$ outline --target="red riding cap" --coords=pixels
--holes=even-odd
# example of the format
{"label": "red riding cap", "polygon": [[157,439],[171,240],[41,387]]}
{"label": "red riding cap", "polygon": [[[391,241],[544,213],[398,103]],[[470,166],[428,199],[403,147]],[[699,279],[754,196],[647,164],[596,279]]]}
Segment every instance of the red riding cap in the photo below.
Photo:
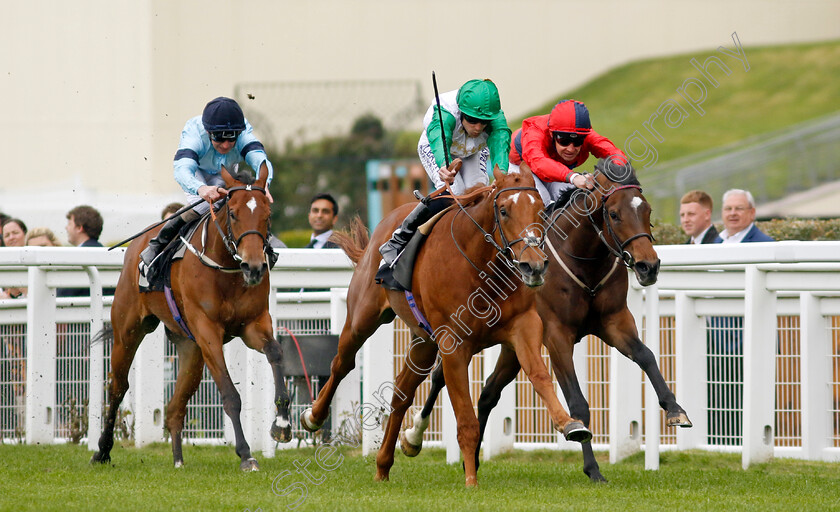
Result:
{"label": "red riding cap", "polygon": [[583,135],[587,135],[592,131],[588,109],[583,103],[575,100],[562,100],[553,108],[549,116],[548,123],[548,127],[551,132],[556,132],[575,133]]}

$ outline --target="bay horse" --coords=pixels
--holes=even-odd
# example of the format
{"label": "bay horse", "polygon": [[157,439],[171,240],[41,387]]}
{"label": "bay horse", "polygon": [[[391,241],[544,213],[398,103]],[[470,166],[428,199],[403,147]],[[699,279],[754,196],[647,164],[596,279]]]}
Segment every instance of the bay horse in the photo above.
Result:
{"label": "bay horse", "polygon": [[394,459],[394,449],[404,414],[412,402],[417,388],[434,366],[439,352],[442,370],[450,384],[450,395],[458,426],[458,440],[465,462],[465,484],[469,487],[478,485],[473,455],[478,446],[479,427],[470,396],[467,369],[472,356],[483,348],[500,343],[507,344],[548,408],[554,427],[571,440],[583,442],[591,439],[591,434],[579,420],[572,419],[564,409],[554,391],[548,371],[540,356],[542,325],[536,307],[534,288],[542,285],[546,266],[546,255],[540,250],[542,230],[540,215],[543,205],[530,172],[502,174],[497,167],[494,171],[495,182],[490,186],[470,189],[462,197],[465,203],[443,213],[417,255],[410,293],[386,289],[374,283],[381,258],[378,250],[415,204],[406,204],[392,212],[377,226],[368,242],[364,226],[357,227],[364,235],[337,237],[340,245],[356,265],[347,296],[347,319],[339,338],[338,352],[331,364],[331,375],[313,405],[301,414],[301,426],[313,432],[325,422],[336,387],[354,366],[355,354],[380,325],[390,322],[397,315],[407,324],[416,338],[409,348],[406,361],[395,382],[390,415],[376,460],[376,481],[387,481]]}
{"label": "bay horse", "polygon": [[[639,365],[647,375],[657,394],[660,406],[666,411],[667,426],[691,427],[692,423],[665,382],[652,353],[639,338],[634,318],[627,306],[628,274],[621,265],[633,270],[640,284],[647,286],[656,283],[660,262],[652,245],[653,239],[650,229],[650,206],[644,197],[631,165],[617,165],[608,160],[600,160],[594,169],[595,189],[588,193],[581,190],[571,190],[557,202],[562,205],[569,199],[568,206],[550,214],[547,224],[547,250],[557,264],[546,276],[546,284],[537,291],[537,306],[544,325],[544,344],[548,350],[551,363],[572,415],[583,420],[588,428],[590,416],[589,406],[579,386],[572,359],[574,345],[588,335],[594,335]],[[490,413],[498,402],[504,387],[514,380],[520,367],[514,355],[504,345],[494,371],[487,379],[478,403],[481,438]],[[415,456],[421,451],[423,431],[427,428],[434,403],[446,382],[443,373],[437,370],[433,373],[430,393],[421,411],[415,415],[414,426],[401,436],[401,447],[406,455]],[[585,474],[594,482],[606,481],[593,454],[591,443],[582,443]],[[478,447],[473,455],[477,467],[479,454]]]}
{"label": "bay horse", "polygon": [[235,434],[236,450],[242,471],[257,471],[259,467],[244,436],[240,419],[241,400],[228,372],[223,355],[223,344],[239,336],[248,347],[264,353],[272,369],[275,382],[276,417],[271,427],[271,435],[275,440],[288,441],[292,437],[288,409],[290,399],[284,383],[281,365],[282,354],[280,345],[273,335],[273,325],[268,311],[269,283],[266,248],[269,231],[270,205],[265,189],[269,169],[263,164],[256,180],[246,170],[232,175],[223,166],[221,172],[228,195],[218,212],[204,218],[189,240],[193,248],[183,258],[172,263],[170,275],[172,298],[184,324],[175,319],[163,291],[140,292],[138,286],[138,265],[140,253],[157,231],[152,231],[134,240],[127,249],[111,312],[113,335],[108,412],[98,448],[91,462],[108,462],[113,444],[113,430],[119,406],[128,388],[128,372],[138,347],[145,336],[163,322],[168,336],[176,345],[179,357],[179,369],[173,395],[166,410],[166,426],[171,435],[174,466],[183,466],[182,433],[187,402],[198,388],[206,364],[222,396],[224,410],[231,420]]}

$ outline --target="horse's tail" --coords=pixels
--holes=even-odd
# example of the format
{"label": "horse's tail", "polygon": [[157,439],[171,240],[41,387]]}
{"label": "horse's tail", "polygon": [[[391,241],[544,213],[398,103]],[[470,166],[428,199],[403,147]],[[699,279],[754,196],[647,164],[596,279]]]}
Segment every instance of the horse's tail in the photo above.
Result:
{"label": "horse's tail", "polygon": [[101,342],[105,342],[107,344],[113,344],[114,334],[113,328],[111,324],[107,324],[105,327],[93,336],[92,336],[90,340],[90,344],[93,345]]}
{"label": "horse's tail", "polygon": [[329,239],[336,243],[347,255],[355,265],[359,262],[370,240],[369,232],[359,216],[357,214],[351,221],[349,228],[345,231],[335,231]]}

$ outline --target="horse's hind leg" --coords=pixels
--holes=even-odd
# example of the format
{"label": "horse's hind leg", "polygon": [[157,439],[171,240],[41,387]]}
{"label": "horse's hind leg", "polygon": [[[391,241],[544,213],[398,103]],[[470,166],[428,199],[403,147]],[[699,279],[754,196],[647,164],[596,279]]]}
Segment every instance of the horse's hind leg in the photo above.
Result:
{"label": "horse's hind leg", "polygon": [[167,332],[167,336],[175,343],[178,354],[179,366],[174,392],[167,407],[166,416],[166,426],[170,434],[172,442],[173,461],[175,468],[183,467],[182,442],[182,433],[188,400],[196,393],[202,379],[204,364],[202,353],[196,343],[182,336]]}
{"label": "horse's hind leg", "polygon": [[379,326],[394,319],[394,313],[389,309],[383,310],[384,298],[383,291],[379,286],[371,284],[358,295],[353,293],[353,282],[351,282],[351,293],[348,299],[348,316],[339,338],[338,351],[331,364],[330,376],[311,407],[301,414],[300,421],[302,427],[311,432],[317,431],[327,419],[331,402],[339,384],[355,366],[355,355],[364,343],[376,330]]}
{"label": "horse's hind leg", "polygon": [[417,388],[426,377],[425,373],[415,371],[411,368],[430,368],[434,363],[438,349],[436,344],[427,341],[421,343],[411,344],[408,357],[412,364],[405,364],[395,380],[390,414],[388,418],[382,443],[376,458],[377,468],[375,479],[379,481],[387,481],[394,459],[395,444],[407,409],[413,402]]}
{"label": "horse's hind leg", "polygon": [[674,394],[667,385],[660,371],[652,352],[639,339],[634,320],[629,310],[625,309],[609,318],[605,318],[602,324],[605,330],[600,337],[608,344],[614,347],[627,357],[636,363],[647,375],[657,395],[660,405],[666,412],[666,426],[692,427],[692,423],[688,417],[686,412],[677,402]]}
{"label": "horse's hind leg", "polygon": [[445,382],[442,365],[438,365],[432,373],[430,391],[426,401],[421,411],[414,416],[414,422],[412,428],[405,430],[400,437],[400,442],[401,448],[404,454],[409,457],[414,457],[418,455],[422,449],[423,434],[428,427],[430,422],[429,418],[433,410],[436,401],[440,393],[445,386]]}
{"label": "horse's hind leg", "polygon": [[478,403],[479,441],[475,451],[476,471],[480,466],[479,458],[480,447],[491,410],[498,404],[503,389],[515,379],[521,367],[515,353],[510,347],[503,345],[494,370],[486,381],[479,398]]}
{"label": "horse's hind leg", "polygon": [[91,462],[105,463],[110,461],[110,452],[113,446],[113,433],[120,405],[129,387],[128,376],[130,368],[140,343],[147,333],[154,329],[158,323],[156,319],[149,320],[146,326],[139,321],[130,323],[119,309],[115,300],[116,315],[112,318],[121,318],[119,322],[113,325],[114,340],[111,356],[111,367],[109,389],[109,405],[103,431],[98,442],[99,449],[92,457]]}
{"label": "horse's hind leg", "polygon": [[264,353],[271,367],[275,384],[275,396],[274,401],[276,409],[276,417],[270,428],[271,435],[274,440],[285,443],[291,441],[292,431],[291,424],[289,420],[289,412],[290,398],[285,384],[285,380],[282,368],[282,360],[283,356],[281,346],[272,333],[272,321],[267,311],[258,321],[248,325],[244,331],[242,339],[249,347]]}

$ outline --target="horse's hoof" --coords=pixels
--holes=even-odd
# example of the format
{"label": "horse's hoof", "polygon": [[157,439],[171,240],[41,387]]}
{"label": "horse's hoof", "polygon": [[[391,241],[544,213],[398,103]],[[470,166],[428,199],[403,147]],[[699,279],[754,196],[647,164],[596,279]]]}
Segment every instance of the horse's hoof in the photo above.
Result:
{"label": "horse's hoof", "polygon": [[670,427],[674,426],[678,426],[684,428],[689,428],[693,426],[693,424],[690,420],[684,410],[676,413],[669,413],[666,418],[666,425]]}
{"label": "horse's hoof", "polygon": [[310,432],[315,432],[320,429],[324,422],[316,423],[312,417],[312,412],[311,408],[307,408],[300,416],[300,421],[301,427]]}
{"label": "horse's hoof", "polygon": [[99,463],[105,464],[111,461],[110,454],[103,454],[99,452],[95,452],[91,458],[90,464]]}
{"label": "horse's hoof", "polygon": [[180,460],[174,462],[174,468],[178,469],[183,468],[184,464],[182,460]]}
{"label": "horse's hoof", "polygon": [[408,440],[405,432],[400,435],[400,443],[401,449],[404,454],[409,457],[415,457],[421,452],[422,448],[422,444],[418,445],[411,444]]}
{"label": "horse's hoof", "polygon": [[259,471],[259,466],[255,458],[249,458],[249,459],[242,461],[240,465],[240,469],[245,472]]}
{"label": "horse's hoof", "polygon": [[272,439],[278,442],[287,443],[292,440],[292,429],[288,420],[277,417],[271,427],[270,432]]}
{"label": "horse's hoof", "polygon": [[375,475],[374,480],[378,482],[388,482],[389,480],[389,474],[387,473],[380,473],[378,470]]}
{"label": "horse's hoof", "polygon": [[465,482],[465,486],[468,488],[477,488],[478,484],[477,477],[466,477]]}
{"label": "horse's hoof", "polygon": [[582,422],[576,421],[572,421],[566,425],[563,430],[563,434],[566,440],[575,442],[584,443],[590,441],[592,437],[591,433]]}

